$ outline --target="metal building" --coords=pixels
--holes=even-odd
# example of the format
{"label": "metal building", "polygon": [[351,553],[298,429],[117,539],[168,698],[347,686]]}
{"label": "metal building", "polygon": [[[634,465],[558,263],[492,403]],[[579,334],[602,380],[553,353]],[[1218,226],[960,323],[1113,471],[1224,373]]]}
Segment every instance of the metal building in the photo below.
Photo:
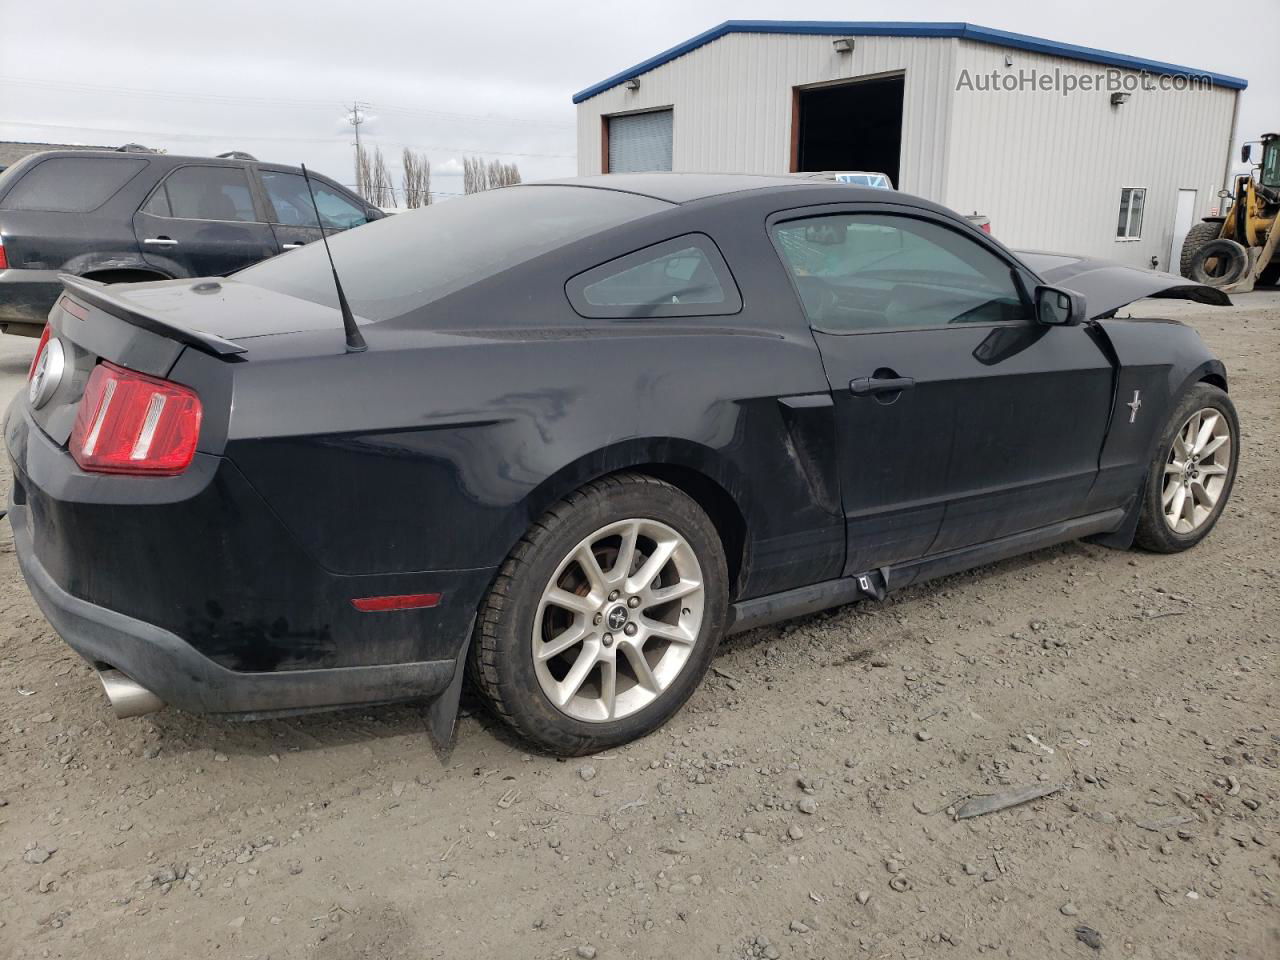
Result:
{"label": "metal building", "polygon": [[887,173],[900,189],[936,200],[958,211],[989,216],[994,234],[1013,248],[1056,250],[1175,270],[1186,229],[1219,206],[1218,192],[1231,182],[1232,146],[1238,98],[1247,83],[1240,78],[962,23],[897,23],[729,21],[576,94],[579,174],[652,170],[778,173],[829,170],[869,170]]}

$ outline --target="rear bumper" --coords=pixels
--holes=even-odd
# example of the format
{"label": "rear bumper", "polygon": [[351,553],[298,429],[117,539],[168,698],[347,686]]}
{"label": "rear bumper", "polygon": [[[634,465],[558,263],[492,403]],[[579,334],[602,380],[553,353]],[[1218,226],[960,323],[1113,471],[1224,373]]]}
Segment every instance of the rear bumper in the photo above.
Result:
{"label": "rear bumper", "polygon": [[[335,576],[297,546],[232,463],[202,454],[187,472],[174,478],[144,479],[85,474],[33,421],[21,396],[8,411],[4,436],[14,471],[9,516],[21,570],[35,599],[59,635],[86,660],[118,669],[168,703],[193,712],[273,714],[434,697],[448,689],[492,571],[485,569]],[[439,591],[444,599],[436,608],[372,613],[357,612],[351,598]]]}
{"label": "rear bumper", "polygon": [[53,306],[62,290],[57,270],[7,269],[0,271],[0,329],[12,334],[39,335]]}
{"label": "rear bumper", "polygon": [[455,674],[455,660],[438,660],[381,665],[272,672],[235,672],[208,659],[172,632],[80,599],[62,589],[40,563],[32,548],[29,511],[25,505],[10,504],[9,513],[19,565],[35,600],[56,631],[75,650],[90,663],[115,667],[171,705],[194,713],[273,714],[433,697],[443,692]]}

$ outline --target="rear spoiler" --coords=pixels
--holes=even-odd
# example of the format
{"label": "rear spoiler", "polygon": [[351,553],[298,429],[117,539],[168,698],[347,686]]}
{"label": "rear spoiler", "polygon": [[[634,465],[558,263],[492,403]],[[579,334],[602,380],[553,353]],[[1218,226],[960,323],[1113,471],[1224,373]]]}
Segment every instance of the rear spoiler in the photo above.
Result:
{"label": "rear spoiler", "polygon": [[220,358],[230,359],[247,352],[247,347],[216,335],[184,327],[151,314],[140,312],[135,304],[123,296],[112,293],[112,288],[104,283],[68,274],[59,274],[58,279],[69,293],[135,326]]}

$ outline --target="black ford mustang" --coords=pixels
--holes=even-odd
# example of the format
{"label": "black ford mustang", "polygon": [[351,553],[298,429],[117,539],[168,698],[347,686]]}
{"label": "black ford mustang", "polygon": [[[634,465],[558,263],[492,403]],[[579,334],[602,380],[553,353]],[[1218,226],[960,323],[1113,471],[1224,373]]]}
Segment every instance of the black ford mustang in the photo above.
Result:
{"label": "black ford mustang", "polygon": [[172,281],[109,287],[67,277],[24,394],[10,406],[4,433],[15,472],[10,515],[23,572],[42,609],[65,640],[98,668],[121,714],[168,703],[187,710],[262,715],[418,698],[431,699],[435,731],[450,732],[464,670],[500,715],[529,739],[562,754],[590,752],[647,733],[675,713],[701,679],[722,635],[843,603],[1074,537],[1172,552],[1192,546],[1212,528],[1230,494],[1240,444],[1224,370],[1191,329],[1173,322],[1114,319],[1117,308],[1153,295],[1227,303],[1222,293],[1164,274],[1045,254],[1015,255],[950,211],[906,195],[786,177],[627,175],[507,188],[382,221],[333,239],[331,249],[368,352],[348,352],[325,251],[316,244],[217,281]]}

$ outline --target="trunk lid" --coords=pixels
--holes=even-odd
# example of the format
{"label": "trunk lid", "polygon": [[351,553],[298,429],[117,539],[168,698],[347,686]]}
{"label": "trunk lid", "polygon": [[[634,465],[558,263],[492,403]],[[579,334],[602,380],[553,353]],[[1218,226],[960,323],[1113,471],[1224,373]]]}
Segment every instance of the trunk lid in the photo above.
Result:
{"label": "trunk lid", "polygon": [[[218,278],[109,285],[63,274],[64,290],[49,315],[50,336],[58,341],[59,369],[46,372],[58,380],[37,408],[25,397],[37,426],[59,445],[68,443],[87,381],[100,359],[162,379],[169,378],[185,349],[203,354],[217,395],[233,380],[227,364],[238,367],[247,357],[250,343],[259,338],[324,331],[325,349],[342,344],[342,319],[337,309],[255,286]],[[210,394],[210,383],[195,386]],[[230,406],[229,396],[216,406]],[[219,419],[225,419],[225,411],[219,410]]]}
{"label": "trunk lid", "polygon": [[1116,311],[1138,300],[1149,298],[1183,299],[1210,305],[1230,306],[1231,301],[1220,289],[1192,282],[1185,278],[1162,272],[1130,267],[1103,260],[1040,252],[1017,252],[1018,257],[1048,284],[1063,287],[1083,295],[1086,299],[1090,319],[1103,319],[1113,316]]}
{"label": "trunk lid", "polygon": [[69,293],[118,316],[128,322],[226,360],[248,351],[242,342],[257,337],[324,330],[343,330],[341,316],[336,308],[231,279],[215,278],[161,281],[108,286],[65,275],[60,278]]}

